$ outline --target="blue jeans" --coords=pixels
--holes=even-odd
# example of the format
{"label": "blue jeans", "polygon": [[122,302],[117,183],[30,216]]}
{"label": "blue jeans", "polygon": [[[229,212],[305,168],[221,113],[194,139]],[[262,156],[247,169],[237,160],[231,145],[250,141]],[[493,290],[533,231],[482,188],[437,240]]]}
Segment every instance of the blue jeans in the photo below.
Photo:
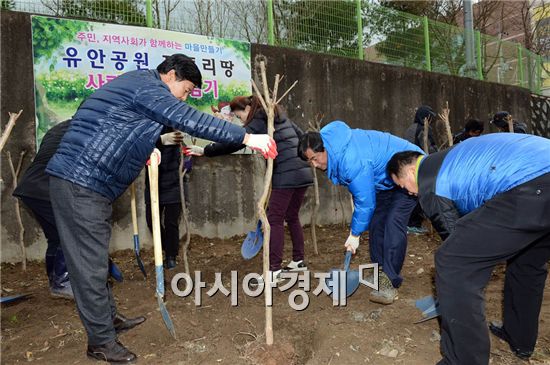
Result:
{"label": "blue jeans", "polygon": [[400,275],[404,261],[407,247],[407,224],[411,214],[417,203],[417,198],[409,194],[404,190],[400,188],[393,188],[395,189],[384,191],[378,191],[376,195],[376,207],[369,228],[370,253],[371,261],[383,266],[383,271],[390,279],[394,287],[399,287],[404,279]]}

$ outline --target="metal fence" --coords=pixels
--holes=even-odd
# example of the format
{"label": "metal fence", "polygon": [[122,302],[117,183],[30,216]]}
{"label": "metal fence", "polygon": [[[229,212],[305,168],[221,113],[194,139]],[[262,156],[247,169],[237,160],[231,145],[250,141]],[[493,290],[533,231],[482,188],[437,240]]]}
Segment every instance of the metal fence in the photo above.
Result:
{"label": "metal fence", "polygon": [[155,27],[171,30],[287,47],[396,65],[524,87],[540,94],[542,84],[542,57],[531,52],[517,43],[504,41],[498,38],[475,32],[476,65],[467,65],[465,54],[465,42],[464,29],[377,5],[371,1],[363,0],[200,0],[1,0],[2,7],[14,10],[65,17],[72,17],[123,24]]}

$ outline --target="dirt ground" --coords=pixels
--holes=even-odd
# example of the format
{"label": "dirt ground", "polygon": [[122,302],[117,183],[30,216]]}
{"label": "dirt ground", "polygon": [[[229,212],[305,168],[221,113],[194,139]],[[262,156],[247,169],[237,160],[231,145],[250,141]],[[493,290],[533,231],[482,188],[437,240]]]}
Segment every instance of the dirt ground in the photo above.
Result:
{"label": "dirt ground", "polygon": [[[261,255],[247,262],[240,255],[241,237],[224,240],[193,237],[190,255],[191,271],[200,270],[207,284],[202,294],[202,307],[195,306],[193,295],[183,298],[176,296],[167,284],[166,303],[175,325],[178,340],[171,337],[163,324],[154,295],[154,268],[152,250],[141,252],[150,277],[145,281],[136,265],[132,250],[117,252],[113,256],[125,275],[125,282],[113,284],[119,311],[128,316],[146,315],[147,322],[120,336],[120,340],[139,356],[139,364],[262,364],[268,365],[312,364],[435,364],[439,359],[439,327],[436,319],[415,325],[421,314],[414,306],[415,299],[431,294],[433,289],[433,254],[440,241],[431,235],[410,236],[403,274],[405,280],[399,292],[399,300],[389,307],[368,302],[369,288],[362,285],[349,300],[346,307],[334,307],[330,298],[322,292],[318,297],[309,292],[310,305],[304,311],[294,311],[287,302],[291,290],[283,292],[274,291],[273,320],[275,344],[269,348],[265,345],[264,328],[264,297],[250,298],[239,289],[239,305],[232,308],[230,298],[218,293],[212,297],[205,295],[214,282],[214,272],[221,272],[225,286],[229,288],[231,270],[239,270],[239,284],[246,273],[261,271]],[[95,363],[85,357],[86,336],[72,301],[50,298],[42,263],[30,263],[26,272],[22,272],[21,265],[3,264],[1,268],[2,295],[32,292],[30,299],[1,307],[1,364],[10,364],[31,362],[39,364],[82,364]],[[307,229],[306,257],[311,272],[322,272],[341,265],[343,257],[342,246],[349,230],[340,226],[318,227],[320,255],[314,256]],[[550,364],[550,281],[547,281],[544,302],[540,318],[539,339],[531,364]],[[502,266],[496,269],[486,292],[487,319],[500,319],[504,270]],[[527,364],[513,356],[505,343],[491,336],[491,364]],[[368,262],[368,239],[363,239],[359,250],[352,262],[352,268]],[[291,259],[291,244],[287,235],[285,257]],[[168,275],[183,271],[183,264]],[[312,279],[312,291],[319,282]]]}

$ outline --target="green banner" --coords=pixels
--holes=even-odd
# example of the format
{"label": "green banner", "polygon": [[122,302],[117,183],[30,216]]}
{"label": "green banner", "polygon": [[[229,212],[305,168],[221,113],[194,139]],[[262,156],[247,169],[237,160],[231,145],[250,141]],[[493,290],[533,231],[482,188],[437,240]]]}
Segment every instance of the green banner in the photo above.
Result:
{"label": "green banner", "polygon": [[[250,79],[250,43],[163,30],[38,16],[32,16],[32,25],[36,114],[36,129],[37,147],[46,132],[52,125],[72,117],[80,103],[100,87],[123,73],[138,69],[154,69],[163,61],[165,56],[177,53],[182,53],[194,59],[203,76],[203,84],[201,88],[195,88],[187,102],[202,111],[217,115],[237,124],[242,123],[231,115],[227,103],[235,96],[252,94]],[[197,144],[206,144],[204,140]]]}

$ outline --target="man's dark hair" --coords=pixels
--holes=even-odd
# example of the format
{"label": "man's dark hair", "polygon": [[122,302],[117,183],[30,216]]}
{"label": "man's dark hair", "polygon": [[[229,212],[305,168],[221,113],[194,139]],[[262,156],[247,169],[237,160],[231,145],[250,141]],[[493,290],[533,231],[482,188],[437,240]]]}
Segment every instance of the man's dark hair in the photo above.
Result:
{"label": "man's dark hair", "polygon": [[167,74],[170,70],[175,70],[176,77],[178,81],[187,80],[193,83],[196,88],[200,88],[202,84],[202,77],[201,73],[199,69],[193,60],[189,57],[183,54],[173,54],[173,55],[166,57],[164,61],[157,66],[157,71],[161,74]]}
{"label": "man's dark hair", "polygon": [[465,130],[466,132],[473,131],[479,131],[483,132],[484,128],[484,124],[482,121],[475,119],[470,119],[466,122],[465,126]]}
{"label": "man's dark hair", "polygon": [[300,138],[298,146],[298,155],[302,160],[307,161],[308,159],[305,154],[308,149],[312,149],[313,152],[321,152],[325,151],[323,141],[319,132],[305,132]]}
{"label": "man's dark hair", "polygon": [[393,175],[400,177],[403,168],[408,165],[415,163],[417,158],[422,155],[420,152],[414,151],[405,151],[394,154],[387,164],[387,173],[390,178]]}

